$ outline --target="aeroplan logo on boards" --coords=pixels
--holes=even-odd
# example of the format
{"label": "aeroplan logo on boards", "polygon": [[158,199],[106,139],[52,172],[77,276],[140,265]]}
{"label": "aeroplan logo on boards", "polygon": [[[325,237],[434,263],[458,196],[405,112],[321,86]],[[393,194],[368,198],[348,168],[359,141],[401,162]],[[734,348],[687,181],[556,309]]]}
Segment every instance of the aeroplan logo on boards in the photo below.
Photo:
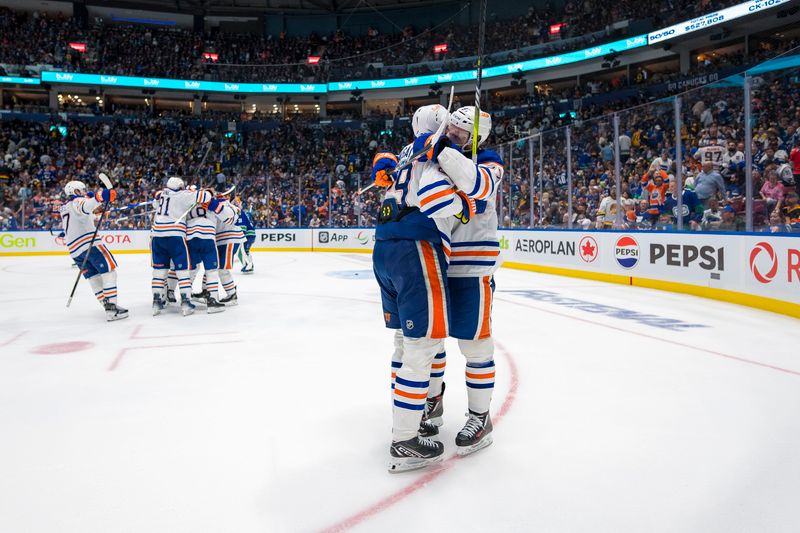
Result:
{"label": "aeroplan logo on boards", "polygon": [[[778,276],[781,262],[779,257],[772,245],[767,242],[759,242],[754,246],[749,255],[749,267],[754,278],[761,284],[767,284],[772,282]],[[786,261],[786,280],[789,284],[794,281],[800,282],[800,250],[791,248],[787,250]]]}

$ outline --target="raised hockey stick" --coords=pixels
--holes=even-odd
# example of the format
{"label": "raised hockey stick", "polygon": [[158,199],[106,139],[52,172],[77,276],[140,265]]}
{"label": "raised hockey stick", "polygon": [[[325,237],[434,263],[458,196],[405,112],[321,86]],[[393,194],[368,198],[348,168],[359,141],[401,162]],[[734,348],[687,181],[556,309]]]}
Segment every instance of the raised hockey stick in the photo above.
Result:
{"label": "raised hockey stick", "polygon": [[479,36],[476,79],[474,123],[473,127],[472,146],[472,150],[471,155],[473,163],[477,165],[478,134],[479,135],[481,89],[482,73],[482,62],[485,34],[487,0],[481,0],[481,8],[479,26]]}
{"label": "raised hockey stick", "polygon": [[[81,266],[78,273],[67,302],[66,307],[70,307],[71,302],[73,299],[76,289],[86,265],[89,256],[101,225],[106,214],[109,203],[108,201],[103,204],[103,209],[92,238],[89,243],[89,246]],[[112,189],[114,187],[106,174],[101,172],[98,177],[106,189]]]}
{"label": "raised hockey stick", "polygon": [[[391,174],[393,176],[397,173],[409,167],[415,161],[430,150],[436,143],[442,135],[447,124],[447,119],[440,124],[440,125],[436,132],[429,138],[429,143],[418,151],[411,154],[406,162],[396,167]],[[454,95],[454,86],[451,86],[451,88],[447,110],[449,116],[452,106]],[[363,188],[357,192],[358,196],[376,186],[375,182]]]}
{"label": "raised hockey stick", "polygon": [[140,202],[110,209],[108,212],[113,213],[126,210],[133,209],[144,206],[150,205],[155,203],[155,200],[150,200],[148,201]]}

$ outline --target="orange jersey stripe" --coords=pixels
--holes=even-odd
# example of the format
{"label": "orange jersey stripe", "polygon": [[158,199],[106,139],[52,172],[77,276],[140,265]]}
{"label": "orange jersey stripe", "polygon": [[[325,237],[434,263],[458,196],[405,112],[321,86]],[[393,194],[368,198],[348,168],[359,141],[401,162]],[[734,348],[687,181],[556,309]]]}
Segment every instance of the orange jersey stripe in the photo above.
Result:
{"label": "orange jersey stripe", "polygon": [[452,189],[446,189],[448,190],[441,191],[430,196],[428,196],[424,199],[420,201],[420,207],[423,207],[429,203],[437,199],[454,193]]}
{"label": "orange jersey stripe", "polygon": [[444,292],[442,283],[439,272],[436,266],[436,260],[435,253],[431,244],[426,241],[421,241],[420,244],[423,252],[424,266],[428,275],[431,291],[431,298],[433,306],[433,313],[431,329],[431,338],[443,338],[447,337],[446,317],[444,310]]}
{"label": "orange jersey stripe", "polygon": [[479,334],[479,339],[484,339],[490,337],[491,333],[491,315],[492,293],[489,276],[485,276],[482,280],[482,285],[484,305],[481,328]]}
{"label": "orange jersey stripe", "polygon": [[434,364],[432,365],[432,369],[440,369],[445,368],[446,364],[447,363],[442,363],[438,364]]}
{"label": "orange jersey stripe", "polygon": [[394,391],[396,395],[401,396],[412,399],[419,399],[419,400],[427,398],[427,393],[410,393],[402,390],[396,387]]}
{"label": "orange jersey stripe", "polygon": [[493,372],[489,374],[474,374],[467,372],[465,377],[472,379],[486,379],[493,378],[495,377],[495,373]]}

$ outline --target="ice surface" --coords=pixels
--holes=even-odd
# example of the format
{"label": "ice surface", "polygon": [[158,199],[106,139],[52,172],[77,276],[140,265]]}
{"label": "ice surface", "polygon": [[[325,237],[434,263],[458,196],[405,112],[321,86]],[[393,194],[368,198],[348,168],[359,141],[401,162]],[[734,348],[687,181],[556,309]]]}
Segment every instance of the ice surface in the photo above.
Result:
{"label": "ice surface", "polygon": [[[0,258],[0,532],[256,532],[317,531],[340,527],[361,531],[432,531],[671,532],[798,531],[800,524],[800,361],[798,320],[689,296],[508,270],[498,272],[494,313],[498,381],[493,408],[497,418],[494,445],[469,458],[446,461],[440,469],[396,475],[386,473],[390,426],[389,362],[392,334],[383,328],[378,294],[367,255],[259,253],[254,276],[237,276],[241,304],[221,314],[181,317],[176,310],[155,318],[150,315],[149,260],[142,255],[118,255],[120,304],[130,308],[130,319],[108,324],[84,280],[70,309],[64,307],[76,271],[65,257]],[[467,412],[462,359],[454,343],[449,342],[443,437],[448,457],[454,454],[453,439]]]}

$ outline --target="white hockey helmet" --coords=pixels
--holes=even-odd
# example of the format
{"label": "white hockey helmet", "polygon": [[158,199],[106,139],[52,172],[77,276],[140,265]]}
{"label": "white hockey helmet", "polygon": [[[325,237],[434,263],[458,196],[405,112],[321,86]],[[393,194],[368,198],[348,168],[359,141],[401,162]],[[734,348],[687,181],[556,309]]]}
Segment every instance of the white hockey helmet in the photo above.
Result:
{"label": "white hockey helmet", "polygon": [[185,183],[182,178],[173,176],[167,180],[167,188],[173,191],[179,191],[185,189]]}
{"label": "white hockey helmet", "polygon": [[[449,119],[449,125],[453,126],[468,132],[468,139],[466,143],[462,145],[462,149],[466,149],[472,145],[472,136],[474,125],[474,120],[475,106],[464,106],[451,113]],[[491,117],[488,112],[481,111],[480,115],[478,135],[478,147],[489,137],[491,131]]]}
{"label": "white hockey helmet", "polygon": [[448,119],[448,113],[446,108],[438,104],[433,104],[420,107],[414,113],[412,120],[412,126],[415,137],[425,133],[432,133],[436,131],[442,123]]}
{"label": "white hockey helmet", "polygon": [[74,180],[67,183],[64,188],[64,192],[69,196],[78,196],[86,194],[86,185],[82,181]]}

